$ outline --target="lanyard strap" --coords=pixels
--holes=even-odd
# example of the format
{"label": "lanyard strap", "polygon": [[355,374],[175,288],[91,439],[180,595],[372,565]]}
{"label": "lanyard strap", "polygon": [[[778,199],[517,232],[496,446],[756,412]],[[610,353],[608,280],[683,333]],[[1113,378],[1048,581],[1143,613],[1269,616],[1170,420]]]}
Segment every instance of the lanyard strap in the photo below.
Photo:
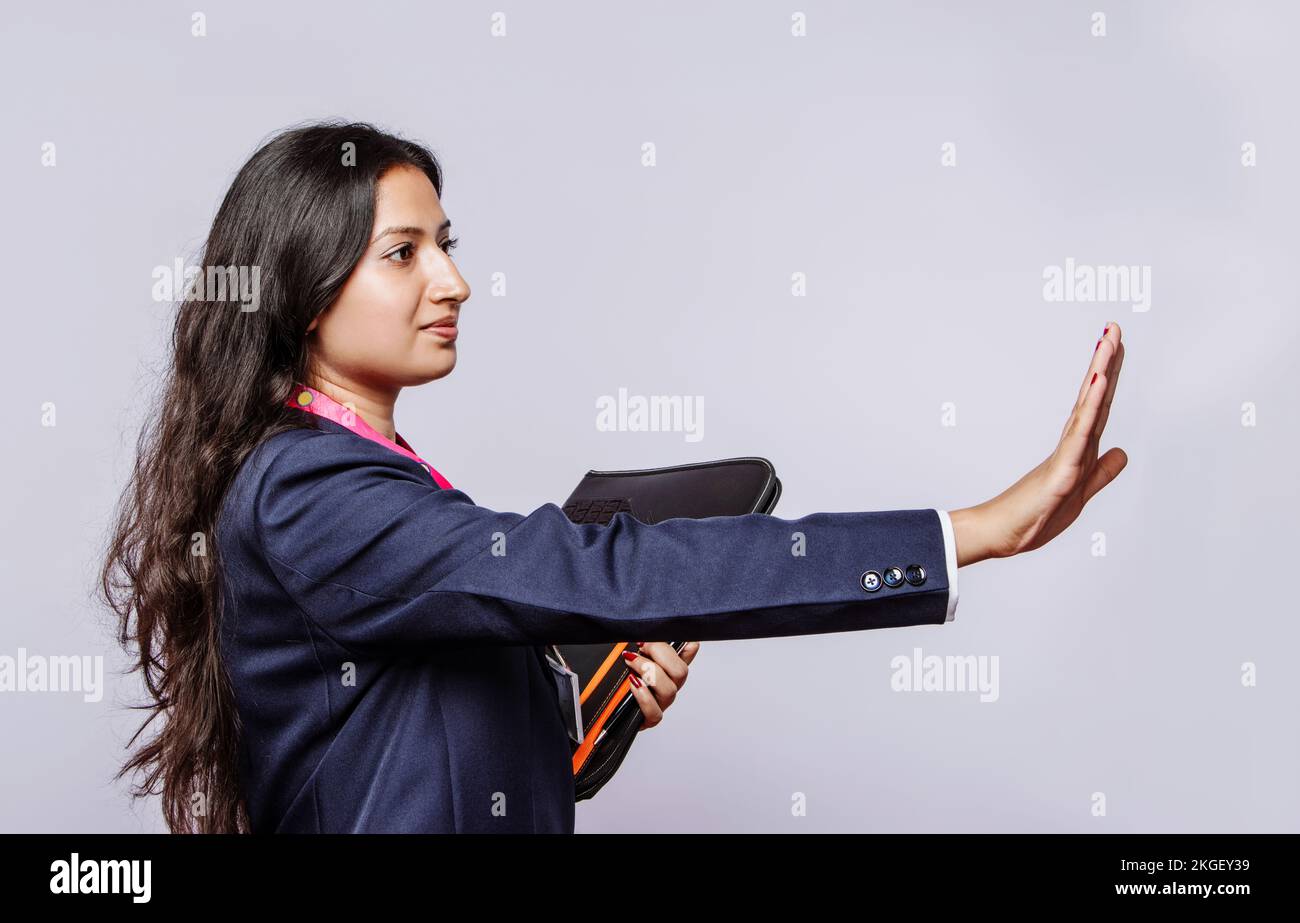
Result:
{"label": "lanyard strap", "polygon": [[327,395],[310,387],[298,384],[287,401],[287,405],[324,417],[347,428],[358,435],[378,443],[415,461],[427,471],[440,488],[451,489],[452,485],[429,464],[419,457],[398,432],[395,442],[389,440],[370,426],[353,410],[341,404]]}

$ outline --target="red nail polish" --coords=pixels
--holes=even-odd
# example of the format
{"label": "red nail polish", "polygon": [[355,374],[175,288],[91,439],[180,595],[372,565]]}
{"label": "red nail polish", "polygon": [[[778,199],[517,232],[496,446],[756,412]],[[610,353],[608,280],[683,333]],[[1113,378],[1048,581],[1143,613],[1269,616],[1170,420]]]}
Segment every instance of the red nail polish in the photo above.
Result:
{"label": "red nail polish", "polygon": [[634,652],[624,651],[621,656],[627,661],[631,662],[635,660],[637,656]]}
{"label": "red nail polish", "polygon": [[630,678],[632,682],[636,688],[641,688],[643,684],[639,678],[635,674],[631,674]]}
{"label": "red nail polish", "polygon": [[1090,381],[1090,385],[1095,382],[1098,373],[1094,372],[1094,373],[1091,380]]}
{"label": "red nail polish", "polygon": [[1095,353],[1097,349],[1098,349],[1101,341],[1099,338],[1095,345],[1094,349],[1094,353]]}
{"label": "red nail polish", "polygon": [[1104,328],[1103,333],[1103,337],[1105,336],[1108,331],[1109,328],[1108,325]]}

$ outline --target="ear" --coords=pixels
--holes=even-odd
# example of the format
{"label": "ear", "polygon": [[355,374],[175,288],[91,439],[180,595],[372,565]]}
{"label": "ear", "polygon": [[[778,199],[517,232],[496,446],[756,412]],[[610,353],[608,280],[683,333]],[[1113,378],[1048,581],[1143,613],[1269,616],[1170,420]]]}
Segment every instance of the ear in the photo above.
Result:
{"label": "ear", "polygon": [[310,323],[306,331],[309,334],[313,332],[317,326],[319,318],[319,313]]}

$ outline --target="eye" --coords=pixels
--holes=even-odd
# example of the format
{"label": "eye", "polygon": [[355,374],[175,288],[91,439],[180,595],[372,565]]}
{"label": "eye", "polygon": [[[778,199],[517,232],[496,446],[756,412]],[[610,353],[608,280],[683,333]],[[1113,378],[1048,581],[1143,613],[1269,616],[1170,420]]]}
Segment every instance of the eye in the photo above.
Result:
{"label": "eye", "polygon": [[[408,242],[402,245],[385,256],[384,259],[400,264],[408,262],[410,253],[414,251],[414,245]],[[394,260],[393,257],[404,252],[407,254],[407,258]]]}
{"label": "eye", "polygon": [[442,244],[443,251],[449,254],[458,245],[459,239],[457,238],[450,238]]}

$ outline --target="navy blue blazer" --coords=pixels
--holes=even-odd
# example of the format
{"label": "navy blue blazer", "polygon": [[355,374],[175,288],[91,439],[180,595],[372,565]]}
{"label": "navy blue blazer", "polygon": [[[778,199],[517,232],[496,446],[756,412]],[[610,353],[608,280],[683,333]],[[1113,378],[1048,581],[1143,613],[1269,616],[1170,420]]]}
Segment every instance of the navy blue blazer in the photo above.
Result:
{"label": "navy blue blazer", "polygon": [[[937,510],[820,513],[793,519],[762,515],[670,520],[648,526],[621,512],[607,525],[574,525],[554,502],[525,515],[482,508],[460,489],[440,489],[418,463],[325,418],[303,416],[309,426],[270,437],[248,456],[226,496],[217,530],[222,569],[221,648],[242,726],[242,784],[253,832],[573,832],[575,803],[569,740],[542,651],[546,643],[743,639],[942,623],[949,617],[950,545]],[[861,575],[916,564],[925,569],[924,583],[864,589]]]}

